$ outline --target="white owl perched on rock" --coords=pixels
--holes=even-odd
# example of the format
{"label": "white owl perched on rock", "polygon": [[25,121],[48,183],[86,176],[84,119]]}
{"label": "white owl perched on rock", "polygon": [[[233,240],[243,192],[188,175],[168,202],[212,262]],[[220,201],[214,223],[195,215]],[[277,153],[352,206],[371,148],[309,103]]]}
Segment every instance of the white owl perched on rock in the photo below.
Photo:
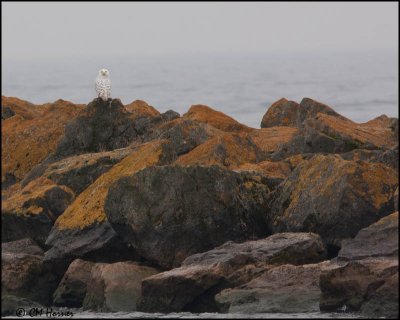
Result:
{"label": "white owl perched on rock", "polygon": [[109,77],[109,72],[108,70],[103,68],[103,69],[99,70],[99,73],[97,79],[96,77],[95,85],[95,89],[97,94],[103,101],[107,101],[111,96],[111,81]]}

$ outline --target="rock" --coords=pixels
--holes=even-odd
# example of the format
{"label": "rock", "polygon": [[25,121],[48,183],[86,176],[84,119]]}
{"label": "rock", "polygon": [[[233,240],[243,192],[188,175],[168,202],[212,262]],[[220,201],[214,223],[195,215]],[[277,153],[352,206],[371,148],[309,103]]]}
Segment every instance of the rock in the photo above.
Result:
{"label": "rock", "polygon": [[131,113],[126,110],[119,99],[115,99],[110,102],[97,98],[87,105],[85,109],[81,111],[77,117],[68,123],[65,129],[65,134],[58,145],[54,153],[53,157],[57,159],[73,155],[106,151],[122,148],[127,146],[138,137],[135,127],[135,122]]}
{"label": "rock", "polygon": [[[329,107],[313,100],[304,98],[300,104],[282,99],[273,104],[264,116],[262,126],[267,126],[286,125],[298,127],[300,131],[294,138],[283,144],[280,147],[271,157],[275,160],[280,160],[292,155],[304,153],[339,153],[348,152],[354,149],[390,149],[398,144],[398,140],[396,132],[396,119],[386,120],[373,120],[369,122],[358,124],[340,115]],[[379,162],[387,161],[392,162],[390,155],[387,155],[388,159]]]}
{"label": "rock", "polygon": [[264,115],[261,122],[261,128],[265,128],[277,126],[284,126],[299,127],[301,124],[298,122],[300,121],[299,116],[299,104],[293,101],[289,101],[285,98],[281,98],[270,106],[267,111]]}
{"label": "rock", "polygon": [[188,119],[194,120],[206,123],[216,128],[226,132],[251,132],[253,129],[237,122],[237,121],[221,112],[215,110],[207,106],[203,105],[192,105],[188,111],[188,112],[183,115],[183,118]]}
{"label": "rock", "polygon": [[337,268],[339,264],[329,261],[325,261],[317,264],[293,265],[287,264],[271,268],[267,268],[260,276],[256,277],[247,283],[237,287],[225,289],[216,295],[215,299],[222,312],[247,314],[260,313],[300,313],[319,312],[319,303],[321,292],[319,288],[319,279],[321,272]]}
{"label": "rock", "polygon": [[57,263],[59,272],[63,274],[71,261],[77,258],[88,259],[95,261],[110,262],[137,258],[136,254],[129,245],[125,244],[115,232],[108,222],[104,210],[104,204],[110,185],[115,181],[121,177],[132,174],[146,167],[162,163],[161,159],[163,152],[163,145],[166,141],[154,141],[137,147],[132,153],[101,176],[78,196],[75,200],[57,220],[54,225],[45,244],[49,247],[45,254],[45,261],[53,265]]}
{"label": "rock", "polygon": [[395,211],[398,211],[399,207],[399,187],[397,187],[395,192],[394,195],[393,200],[394,198],[394,205]]}
{"label": "rock", "polygon": [[356,260],[371,257],[394,257],[398,256],[398,245],[399,239],[398,230],[399,232],[398,223],[398,212],[396,212],[383,218],[369,226],[359,231],[354,239],[347,239],[342,241],[342,247],[338,255],[338,259],[343,260]]}
{"label": "rock", "polygon": [[15,112],[8,106],[4,106],[2,105],[1,115],[1,119],[4,120],[5,120],[15,115]]}
{"label": "rock", "polygon": [[298,264],[322,261],[325,256],[325,249],[319,236],[309,233],[284,233],[274,235],[264,239],[239,243],[228,242],[221,246],[210,251],[193,255],[185,259],[181,267],[152,276],[144,280],[142,284],[142,299],[139,310],[147,312],[176,312],[183,311],[202,312],[219,311],[215,304],[214,295],[227,287],[236,286],[248,282],[253,276],[265,271],[268,266],[290,263]]}
{"label": "rock", "polygon": [[40,309],[44,307],[38,303],[25,298],[18,297],[13,295],[3,294],[2,293],[1,300],[1,316],[11,316],[15,317],[20,316],[19,312],[17,315],[17,310],[18,310],[22,308],[23,309],[27,312],[32,309],[36,308]]}
{"label": "rock", "polygon": [[268,186],[249,175],[237,173],[222,169],[216,166],[208,167],[192,166],[194,167],[165,166],[145,168],[133,175],[119,179],[110,188],[105,204],[105,210],[107,217],[115,231],[122,236],[146,259],[164,268],[168,268],[179,265],[188,256],[194,253],[208,250],[229,240],[244,240],[254,237],[261,237],[267,235],[266,225],[263,221],[266,209],[266,198],[269,191]]}
{"label": "rock", "polygon": [[371,160],[376,162],[381,163],[394,169],[398,172],[399,170],[399,152],[398,145],[388,150],[385,150],[379,153]]}
{"label": "rock", "polygon": [[330,107],[322,103],[312,99],[304,97],[300,103],[300,121],[303,122],[307,119],[309,119],[313,118],[317,116],[317,114],[323,114],[337,118],[343,120],[350,120],[345,117],[339,114]]}
{"label": "rock", "polygon": [[51,296],[58,283],[57,277],[52,274],[51,270],[47,268],[43,262],[43,250],[35,244],[31,239],[22,239],[17,241],[2,243],[2,295],[7,294],[16,296],[19,298],[26,298],[44,305],[49,305],[51,302]]}
{"label": "rock", "polygon": [[344,241],[338,256],[338,261],[347,261],[340,268],[322,273],[320,277],[320,285],[322,293],[320,304],[321,311],[333,311],[344,306],[350,311],[361,311],[362,316],[373,317],[398,318],[398,211],[381,219],[377,222],[361,230],[354,239]]}
{"label": "rock", "polygon": [[205,123],[195,121],[188,119],[178,118],[167,122],[162,123],[149,129],[144,136],[144,140],[149,141],[156,139],[164,139],[168,141],[164,146],[165,163],[171,163],[176,160],[180,156],[186,154],[209,139],[222,133],[221,131]]}
{"label": "rock", "polygon": [[141,298],[141,284],[143,279],[152,276],[160,271],[150,267],[138,265],[137,263],[127,261],[108,264],[100,263],[96,263],[91,270],[90,280],[87,284],[87,292],[83,304],[83,310],[92,310],[100,312],[110,312],[135,311],[138,303]]}
{"label": "rock", "polygon": [[[99,177],[110,169],[128,155],[133,152],[132,148],[124,148],[106,152],[92,153],[69,157],[56,162],[51,163],[44,171],[42,175],[60,185],[64,185],[70,188],[77,196],[83,191]],[[23,184],[28,182],[30,180],[24,179]]]}
{"label": "rock", "polygon": [[353,144],[357,147],[362,147],[368,149],[390,148],[396,145],[398,142],[397,138],[391,128],[379,126],[367,126],[363,124],[358,124],[346,119],[342,119],[335,116],[319,113],[316,117],[307,121],[304,125],[310,127],[334,139],[339,139],[344,141],[348,144]]}
{"label": "rock", "polygon": [[149,105],[144,101],[140,100],[136,100],[131,103],[127,105],[125,105],[126,110],[133,115],[133,119],[136,119],[144,117],[153,117],[157,116],[161,113],[153,107]]}
{"label": "rock", "polygon": [[358,231],[392,212],[394,208],[393,203],[393,193],[397,185],[397,175],[394,170],[381,164],[349,161],[343,160],[339,155],[315,155],[310,160],[301,162],[283,184],[279,186],[272,196],[271,210],[272,232],[314,232],[320,235],[327,244],[339,247],[342,239],[354,237]]}
{"label": "rock", "polygon": [[279,179],[281,182],[289,176],[291,172],[291,168],[290,163],[282,161],[275,162],[266,160],[258,163],[247,163],[240,165],[233,170],[238,171],[254,171],[258,173],[262,174],[271,178]]}
{"label": "rock", "polygon": [[79,308],[83,307],[84,310],[91,310],[101,312],[109,312],[132,311],[136,310],[136,306],[141,297],[141,283],[144,278],[151,276],[159,272],[158,270],[129,261],[112,263],[96,263],[77,259],[72,262],[54,294],[54,305],[59,306],[73,308]]}
{"label": "rock", "polygon": [[255,130],[249,133],[227,133],[214,136],[190,152],[179,157],[175,163],[179,165],[217,165],[232,169],[236,168],[245,163],[257,163],[268,159],[269,155],[278,149],[280,144],[285,143],[294,137],[297,131],[296,129],[287,127],[280,127]]}
{"label": "rock", "polygon": [[54,182],[44,178],[38,178],[27,185],[21,190],[16,192],[6,199],[3,200],[2,215],[2,242],[16,240],[27,237],[30,237],[43,246],[54,222],[60,214],[64,211],[74,198],[74,194],[68,187],[56,185]]}
{"label": "rock", "polygon": [[261,128],[265,128],[277,126],[288,126],[301,128],[303,126],[303,122],[307,119],[314,118],[319,113],[327,114],[342,119],[349,120],[337,113],[330,107],[317,101],[304,97],[300,104],[293,101],[289,101],[284,98],[282,98],[275,102],[269,107],[262,120],[261,124]]}
{"label": "rock", "polygon": [[2,106],[7,106],[16,114],[2,121],[2,183],[6,181],[6,176],[13,176],[16,182],[20,181],[30,170],[53,152],[56,148],[57,144],[64,132],[64,127],[67,122],[75,117],[84,105],[76,105],[66,101],[60,100],[50,104],[36,105],[14,98],[2,97]]}
{"label": "rock", "polygon": [[369,295],[369,301],[364,302],[360,310],[362,315],[371,318],[385,318],[398,319],[399,315],[399,290],[398,285],[399,283],[398,272],[385,279],[385,283],[376,290],[376,291]]}
{"label": "rock", "polygon": [[91,273],[94,263],[89,261],[85,261],[80,259],[75,259],[69,266],[67,270],[53,295],[53,304],[57,306],[73,308],[78,308],[82,307],[83,301],[86,295],[87,291],[87,285],[89,284],[91,277]]}
{"label": "rock", "polygon": [[[359,311],[365,304],[364,312],[370,312],[374,313],[379,310],[379,317],[385,316],[394,317],[398,316],[398,282],[394,282],[394,277],[398,276],[398,258],[387,259],[387,258],[371,258],[362,260],[350,261],[344,266],[321,274],[320,279],[320,286],[322,294],[320,301],[320,311],[332,312],[344,307],[350,312]],[[377,307],[378,300],[381,304]],[[380,296],[379,292],[385,295]]]}

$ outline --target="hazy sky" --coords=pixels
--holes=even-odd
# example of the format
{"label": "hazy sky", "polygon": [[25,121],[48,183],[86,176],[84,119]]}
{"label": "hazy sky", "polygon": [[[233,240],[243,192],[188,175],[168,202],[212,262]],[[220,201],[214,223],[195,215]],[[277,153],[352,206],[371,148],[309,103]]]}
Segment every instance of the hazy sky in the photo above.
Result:
{"label": "hazy sky", "polygon": [[114,54],[224,53],[335,50],[381,49],[398,50],[398,2],[374,3],[248,3],[243,2],[197,3],[144,3],[45,3],[22,3],[2,2],[2,42],[3,58],[94,56]]}

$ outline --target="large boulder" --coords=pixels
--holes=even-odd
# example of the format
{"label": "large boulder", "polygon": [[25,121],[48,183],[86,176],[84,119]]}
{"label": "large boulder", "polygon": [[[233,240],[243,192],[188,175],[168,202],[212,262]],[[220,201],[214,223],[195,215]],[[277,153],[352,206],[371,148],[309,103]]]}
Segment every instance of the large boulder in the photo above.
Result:
{"label": "large boulder", "polygon": [[350,261],[344,266],[321,274],[320,279],[320,286],[322,293],[320,303],[320,307],[321,311],[336,311],[340,309],[345,309],[348,311],[359,311],[364,307],[365,312],[373,312],[366,316],[375,316],[393,318],[398,318],[398,282],[394,281],[398,275],[398,257],[390,259],[372,258]]}
{"label": "large boulder", "polygon": [[355,260],[372,257],[394,257],[398,256],[399,229],[398,226],[398,211],[385,217],[365,228],[359,231],[354,239],[346,239],[342,241],[342,247],[338,255],[338,259],[347,261],[351,260]]}
{"label": "large boulder", "polygon": [[45,252],[45,259],[48,263],[58,265],[59,273],[63,274],[72,260],[79,258],[107,262],[130,259],[135,259],[136,255],[130,245],[124,243],[121,238],[117,235],[107,220],[104,210],[104,204],[109,188],[113,182],[126,175],[132,174],[146,167],[162,163],[163,147],[164,141],[155,141],[137,147],[132,153],[101,176],[78,196],[74,201],[56,221],[46,241],[46,245],[50,248]]}
{"label": "large boulder", "polygon": [[67,122],[75,117],[83,109],[84,105],[75,105],[68,101],[58,100],[53,103],[38,105],[34,105],[25,101],[16,98],[2,97],[2,110],[6,107],[12,111],[15,115],[2,121],[2,186],[6,187],[21,180],[31,169],[52,153],[55,149],[64,132],[64,128]]}
{"label": "large boulder", "polygon": [[164,268],[168,268],[179,265],[186,257],[197,252],[208,250],[229,240],[244,240],[254,237],[266,236],[268,232],[264,218],[267,208],[267,196],[269,192],[269,188],[263,181],[248,174],[242,174],[222,169],[216,166],[207,167],[195,166],[191,167],[169,166],[145,168],[133,175],[119,179],[110,188],[105,204],[105,211],[108,219],[116,232],[122,236],[146,259]]}
{"label": "large boulder", "polygon": [[132,114],[133,119],[145,118],[150,117],[154,117],[160,115],[160,112],[157,110],[152,106],[148,105],[145,101],[141,100],[136,100],[131,103],[127,105],[125,105],[125,109],[130,113]]}
{"label": "large boulder", "polygon": [[110,312],[135,311],[141,298],[141,288],[142,280],[160,272],[151,267],[140,265],[134,262],[126,261],[124,262],[118,262],[110,264],[100,263],[93,264],[89,281],[87,284],[86,294],[83,303],[83,310],[94,310],[100,312]]}
{"label": "large boulder", "polygon": [[230,132],[249,132],[253,130],[253,129],[242,124],[230,117],[221,112],[215,110],[207,106],[203,105],[192,105],[188,111],[188,112],[183,115],[183,118],[188,119],[194,120],[206,123],[214,127],[223,131]]}
{"label": "large boulder", "polygon": [[[279,149],[272,155],[273,159],[278,160],[285,158],[292,155],[304,153],[339,153],[348,152],[354,149],[360,148],[371,149],[390,149],[394,147],[398,144],[398,123],[397,119],[384,116],[377,118],[366,123],[356,123],[344,117],[337,113],[331,108],[321,103],[305,97],[300,104],[283,98],[273,104],[264,116],[262,123],[262,127],[267,128],[278,126],[290,126],[299,128],[299,133],[291,140],[281,145]],[[393,162],[393,152],[387,155],[379,162]]]}
{"label": "large boulder", "polygon": [[155,275],[144,280],[142,284],[142,301],[140,305],[140,310],[150,312],[173,312],[185,310],[195,312],[216,311],[220,310],[213,299],[216,294],[227,287],[238,286],[245,283],[271,267],[282,264],[292,264],[296,265],[321,261],[325,258],[325,249],[319,236],[311,233],[284,233],[274,235],[264,239],[240,243],[228,242],[221,246],[206,252],[193,255],[184,260],[181,267]]}
{"label": "large boulder", "polygon": [[24,187],[3,200],[2,205],[2,241],[11,241],[20,239],[30,237],[43,246],[49,233],[55,221],[64,211],[73,200],[75,196],[72,190],[65,186],[57,185],[49,179],[44,178],[40,178],[33,181]]}
{"label": "large boulder", "polygon": [[277,126],[283,126],[302,127],[303,123],[306,119],[314,118],[319,112],[343,119],[347,119],[346,118],[337,113],[330,107],[324,104],[309,98],[303,98],[300,104],[296,102],[281,98],[270,106],[264,115],[261,122],[261,128],[265,128]]}
{"label": "large boulder", "polygon": [[83,307],[84,310],[91,310],[105,312],[130,311],[136,310],[136,306],[141,297],[141,284],[142,280],[159,272],[159,271],[153,268],[129,261],[112,263],[96,263],[77,259],[72,262],[54,294],[54,304],[61,307],[78,308]]}
{"label": "large boulder", "polygon": [[34,242],[31,239],[27,238],[16,241],[2,243],[2,295],[6,294],[28,299],[44,305],[50,305],[52,293],[57,285],[58,279],[43,262],[43,250]]}
{"label": "large boulder", "polygon": [[70,157],[51,163],[43,168],[42,172],[35,174],[31,171],[29,175],[22,181],[22,185],[25,185],[31,181],[38,174],[51,180],[60,185],[64,185],[70,188],[77,196],[83,191],[99,177],[110,169],[128,155],[134,151],[129,147],[111,151],[95,153],[89,153]]}
{"label": "large boulder", "polygon": [[64,275],[57,288],[53,295],[53,305],[58,306],[72,308],[78,308],[82,307],[83,301],[86,295],[88,283],[90,282],[92,269],[95,263],[79,259],[75,259],[69,266],[68,269]]}
{"label": "large boulder", "polygon": [[334,269],[338,267],[338,263],[327,261],[315,264],[295,265],[287,264],[270,268],[266,268],[266,270],[246,283],[237,287],[225,289],[214,297],[221,311],[225,312],[246,314],[259,313],[300,313],[319,312],[319,302],[321,294],[319,286],[319,278],[321,273],[325,271]]}
{"label": "large boulder", "polygon": [[290,101],[284,98],[281,98],[270,106],[267,111],[264,115],[261,122],[261,128],[265,128],[277,126],[288,126],[297,127],[301,125],[299,122],[300,121],[299,116],[299,103],[292,101]]}
{"label": "large boulder", "polygon": [[126,110],[119,99],[115,99],[111,101],[106,101],[98,98],[90,102],[84,110],[82,110],[76,118],[68,123],[65,129],[65,133],[58,145],[54,153],[53,157],[57,159],[73,155],[106,151],[122,148],[127,146],[138,137],[135,127],[135,122],[131,113]]}
{"label": "large boulder", "polygon": [[322,293],[320,307],[322,311],[334,311],[345,306],[348,311],[361,311],[363,316],[374,317],[398,318],[398,298],[399,294],[398,283],[398,211],[359,231],[355,239],[344,241],[338,256],[338,261],[345,261],[344,265],[337,269],[321,273],[320,284]]}
{"label": "large boulder", "polygon": [[343,160],[339,155],[315,155],[310,160],[301,162],[287,179],[275,192],[271,206],[270,218],[273,232],[302,232],[306,231],[318,233],[328,244],[339,247],[341,240],[355,236],[358,231],[392,212],[394,208],[393,201],[393,193],[398,184],[396,171],[378,163],[357,162]]}

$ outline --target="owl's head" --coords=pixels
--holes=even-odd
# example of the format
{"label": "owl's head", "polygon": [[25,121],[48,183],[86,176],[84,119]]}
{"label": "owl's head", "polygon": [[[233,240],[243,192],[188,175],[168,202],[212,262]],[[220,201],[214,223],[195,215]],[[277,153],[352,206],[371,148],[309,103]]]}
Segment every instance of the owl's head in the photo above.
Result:
{"label": "owl's head", "polygon": [[109,75],[109,71],[106,69],[104,68],[99,70],[99,75],[104,77],[108,77]]}

